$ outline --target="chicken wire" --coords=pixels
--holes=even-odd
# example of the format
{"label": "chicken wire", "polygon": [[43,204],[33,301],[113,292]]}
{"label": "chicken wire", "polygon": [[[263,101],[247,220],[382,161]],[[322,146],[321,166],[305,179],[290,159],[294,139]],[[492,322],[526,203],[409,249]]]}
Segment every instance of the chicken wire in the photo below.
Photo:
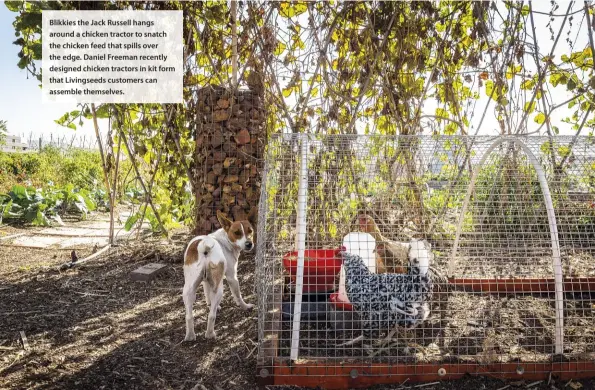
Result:
{"label": "chicken wire", "polygon": [[[350,376],[393,376],[397,382],[409,374],[389,370],[391,366],[430,364],[460,364],[458,372],[475,371],[478,364],[487,375],[507,371],[506,364],[513,364],[519,376],[527,369],[551,373],[554,362],[567,362],[555,370],[569,372],[579,369],[568,362],[595,362],[595,268],[593,239],[595,235],[595,140],[591,137],[509,137],[336,135],[310,136],[284,134],[272,138],[268,146],[259,211],[257,267],[259,307],[259,364],[261,377],[287,375],[292,371],[275,370],[273,366],[293,360],[308,368],[297,375],[346,375],[345,371],[328,369],[357,363]],[[337,294],[339,277],[336,266],[346,255],[339,252],[344,236],[351,232],[367,232],[376,240],[375,264],[379,274],[347,269],[346,286],[351,308]],[[296,287],[298,200],[300,168],[304,154],[306,180],[302,180],[307,197],[305,205],[305,251],[299,332],[294,327]],[[411,262],[413,258],[426,256],[407,252],[405,259],[393,249],[400,243],[408,245],[418,239],[430,246],[432,274],[425,279],[434,294],[398,295],[405,291],[420,291],[421,280],[410,275],[417,269]],[[308,251],[327,249],[325,266],[314,267],[316,254]],[[427,319],[417,308],[413,316],[409,305],[429,308]],[[381,364],[389,369],[379,372],[360,368]],[[408,313],[407,320],[394,320],[396,313]],[[363,334],[365,340],[346,345]],[[379,320],[393,314],[393,321]],[[323,373],[313,368],[325,366]],[[581,371],[592,369],[583,364]],[[385,337],[394,330],[390,341]]]}

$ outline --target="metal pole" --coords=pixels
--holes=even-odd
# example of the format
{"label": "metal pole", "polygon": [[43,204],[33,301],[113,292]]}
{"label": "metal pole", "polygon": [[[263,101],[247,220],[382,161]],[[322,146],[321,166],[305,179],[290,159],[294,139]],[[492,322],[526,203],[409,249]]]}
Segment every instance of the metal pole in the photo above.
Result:
{"label": "metal pole", "polygon": [[299,351],[299,336],[301,320],[303,284],[306,231],[307,190],[308,182],[307,156],[308,146],[308,138],[307,134],[301,134],[301,160],[299,176],[298,201],[297,218],[297,236],[296,234],[297,254],[296,288],[294,299],[294,308],[290,360],[297,360]]}

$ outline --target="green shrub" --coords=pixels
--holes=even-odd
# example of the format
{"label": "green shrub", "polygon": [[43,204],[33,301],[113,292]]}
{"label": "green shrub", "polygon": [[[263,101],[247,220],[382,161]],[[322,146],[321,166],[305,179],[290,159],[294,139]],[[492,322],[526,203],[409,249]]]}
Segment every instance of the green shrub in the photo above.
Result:
{"label": "green shrub", "polygon": [[[0,152],[0,192],[8,193],[14,185],[22,185],[40,188],[49,184],[61,187],[71,184],[75,187],[92,191],[99,189],[105,189],[100,155],[98,151],[90,150],[79,150],[75,149],[63,151],[49,145],[38,152],[20,153],[12,153]],[[118,187],[123,194],[125,177],[131,165],[129,161],[125,160],[120,161]]]}

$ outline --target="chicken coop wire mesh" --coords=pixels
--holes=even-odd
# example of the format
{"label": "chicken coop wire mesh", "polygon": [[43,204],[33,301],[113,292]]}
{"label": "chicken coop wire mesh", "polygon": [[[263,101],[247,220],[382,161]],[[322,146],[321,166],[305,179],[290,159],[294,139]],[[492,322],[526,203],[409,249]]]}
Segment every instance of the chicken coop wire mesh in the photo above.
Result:
{"label": "chicken coop wire mesh", "polygon": [[259,376],[277,384],[318,384],[321,376],[328,387],[416,380],[452,379],[467,373],[531,378],[552,373],[559,376],[595,375],[595,263],[594,259],[595,217],[595,141],[592,137],[484,136],[280,135],[272,137],[267,147],[259,213],[257,266],[259,307]]}

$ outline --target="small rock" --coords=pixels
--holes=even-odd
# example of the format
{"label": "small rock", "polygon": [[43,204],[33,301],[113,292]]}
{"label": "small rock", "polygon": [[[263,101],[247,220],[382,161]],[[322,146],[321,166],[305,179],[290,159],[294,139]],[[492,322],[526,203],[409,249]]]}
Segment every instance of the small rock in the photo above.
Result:
{"label": "small rock", "polygon": [[225,109],[229,107],[229,100],[225,99],[219,99],[217,102],[217,106],[223,109]]}
{"label": "small rock", "polygon": [[247,144],[251,142],[250,134],[248,130],[244,128],[237,133],[235,137],[236,143],[239,145],[243,145]]}
{"label": "small rock", "polygon": [[234,163],[236,159],[232,157],[229,157],[225,159],[223,163],[223,167],[228,168]]}
{"label": "small rock", "polygon": [[214,148],[216,148],[223,144],[224,140],[224,138],[222,134],[220,133],[213,133],[211,137],[211,146]]}
{"label": "small rock", "polygon": [[150,263],[138,268],[130,273],[131,280],[142,281],[149,281],[154,279],[157,275],[165,270],[166,266],[165,264],[154,263]]}
{"label": "small rock", "polygon": [[213,154],[213,160],[216,162],[222,162],[224,161],[226,157],[226,153],[221,151],[215,151]]}
{"label": "small rock", "polygon": [[236,175],[228,175],[230,176],[226,176],[223,181],[225,183],[233,183],[238,181],[239,179],[240,178]]}
{"label": "small rock", "polygon": [[213,165],[212,169],[215,174],[218,175],[222,174],[223,170],[223,167],[226,165],[219,163],[217,163]]}
{"label": "small rock", "polygon": [[213,112],[212,117],[213,122],[221,122],[226,120],[229,119],[229,112],[226,110],[217,110]]}

